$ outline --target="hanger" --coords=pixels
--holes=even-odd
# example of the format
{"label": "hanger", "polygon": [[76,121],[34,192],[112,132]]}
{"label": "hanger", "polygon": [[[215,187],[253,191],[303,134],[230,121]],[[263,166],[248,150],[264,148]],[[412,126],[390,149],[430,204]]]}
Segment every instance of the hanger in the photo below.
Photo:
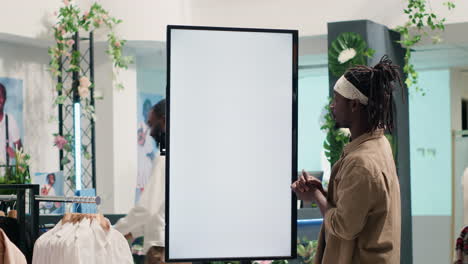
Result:
{"label": "hanger", "polygon": [[10,210],[7,215],[8,217],[12,218],[17,219],[17,210]]}
{"label": "hanger", "polygon": [[64,215],[61,220],[62,224],[64,224],[68,222],[70,222],[71,217],[71,213],[67,211],[69,210],[68,209],[66,205],[66,204],[64,205],[66,213],[65,211]]}
{"label": "hanger", "polygon": [[[80,222],[84,219],[90,219],[90,222],[94,220],[99,221],[100,226],[106,231],[110,230],[110,224],[108,220],[103,215],[99,213],[93,214],[80,213],[66,212],[62,218],[61,220],[63,224],[67,223],[71,223],[75,224]],[[78,209],[82,202],[86,202],[88,197],[82,197],[78,198],[74,201],[69,201],[72,202],[77,202],[76,210],[79,210]],[[98,204],[96,204],[96,208],[98,208]]]}
{"label": "hanger", "polygon": [[76,207],[75,210],[75,211],[79,211],[77,210],[81,207],[81,203],[79,202]]}

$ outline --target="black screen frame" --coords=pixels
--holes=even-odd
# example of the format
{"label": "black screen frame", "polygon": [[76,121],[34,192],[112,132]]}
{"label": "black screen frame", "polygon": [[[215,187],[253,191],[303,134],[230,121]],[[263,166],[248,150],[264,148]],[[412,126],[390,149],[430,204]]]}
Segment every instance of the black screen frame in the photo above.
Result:
{"label": "black screen frame", "polygon": [[169,199],[170,195],[170,155],[171,149],[169,140],[171,131],[170,127],[170,103],[171,57],[171,30],[201,30],[245,32],[278,33],[291,34],[293,43],[292,48],[292,114],[292,158],[291,183],[297,179],[297,171],[298,149],[297,145],[298,139],[298,42],[298,30],[274,29],[246,28],[216,27],[195,26],[175,25],[168,25],[166,38],[167,64],[166,107],[166,156],[165,195],[166,199],[165,212],[165,258],[167,262],[197,262],[220,261],[251,261],[264,259],[268,260],[297,259],[297,198],[291,191],[291,253],[287,256],[264,256],[246,257],[238,258],[234,257],[228,258],[200,258],[180,259],[170,258],[169,251],[170,247],[169,242],[169,233],[170,227],[169,222],[170,212],[169,214],[170,203]]}

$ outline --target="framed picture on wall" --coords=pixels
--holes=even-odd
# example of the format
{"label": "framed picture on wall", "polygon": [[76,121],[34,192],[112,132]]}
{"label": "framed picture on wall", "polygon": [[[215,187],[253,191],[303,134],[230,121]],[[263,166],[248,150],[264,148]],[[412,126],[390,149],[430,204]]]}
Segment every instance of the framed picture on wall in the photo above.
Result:
{"label": "framed picture on wall", "polygon": [[15,148],[21,149],[24,133],[23,120],[23,81],[19,79],[4,77],[0,77],[0,165],[10,165],[15,164],[14,156]]}
{"label": "framed picture on wall", "polygon": [[[43,172],[35,173],[33,180],[33,183],[40,185],[40,195],[47,196],[64,196],[64,176],[62,170],[57,172]],[[39,202],[39,208],[40,214],[63,214],[65,210],[62,203],[54,202]]]}

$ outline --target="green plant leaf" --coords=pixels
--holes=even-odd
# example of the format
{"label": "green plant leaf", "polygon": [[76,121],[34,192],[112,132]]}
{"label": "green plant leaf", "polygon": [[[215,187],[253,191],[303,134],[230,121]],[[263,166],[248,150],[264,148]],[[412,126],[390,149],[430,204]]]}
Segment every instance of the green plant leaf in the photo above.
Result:
{"label": "green plant leaf", "polygon": [[[359,34],[351,32],[346,32],[341,34],[331,43],[331,47],[328,53],[328,62],[329,68],[331,72],[334,76],[339,77],[350,67],[360,64],[366,64],[366,58],[373,55],[374,51],[367,49],[367,45],[364,40]],[[339,61],[340,54],[346,49],[354,49],[355,52],[355,56],[350,58],[344,63]]]}
{"label": "green plant leaf", "polygon": [[59,96],[58,95],[56,99],[55,100],[55,104],[60,105],[64,103],[67,99],[67,96],[63,95]]}
{"label": "green plant leaf", "polygon": [[70,163],[70,161],[67,157],[63,157],[61,161],[62,166],[63,165],[67,165],[66,164]]}

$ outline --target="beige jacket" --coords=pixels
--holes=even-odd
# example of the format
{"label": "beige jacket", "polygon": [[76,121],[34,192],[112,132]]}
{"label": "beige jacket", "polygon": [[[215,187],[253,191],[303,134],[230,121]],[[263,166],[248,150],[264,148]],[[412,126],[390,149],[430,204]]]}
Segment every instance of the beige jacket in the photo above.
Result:
{"label": "beige jacket", "polygon": [[341,159],[333,166],[329,186],[328,201],[331,206],[324,217],[324,224],[320,233],[319,244],[314,264],[371,264],[388,263],[395,264],[400,263],[400,254],[401,218],[399,182],[390,144],[381,130],[372,133],[364,134],[345,146]]}
{"label": "beige jacket", "polygon": [[25,257],[19,249],[10,240],[2,229],[0,229],[0,263],[3,264],[27,264],[26,259]]}

